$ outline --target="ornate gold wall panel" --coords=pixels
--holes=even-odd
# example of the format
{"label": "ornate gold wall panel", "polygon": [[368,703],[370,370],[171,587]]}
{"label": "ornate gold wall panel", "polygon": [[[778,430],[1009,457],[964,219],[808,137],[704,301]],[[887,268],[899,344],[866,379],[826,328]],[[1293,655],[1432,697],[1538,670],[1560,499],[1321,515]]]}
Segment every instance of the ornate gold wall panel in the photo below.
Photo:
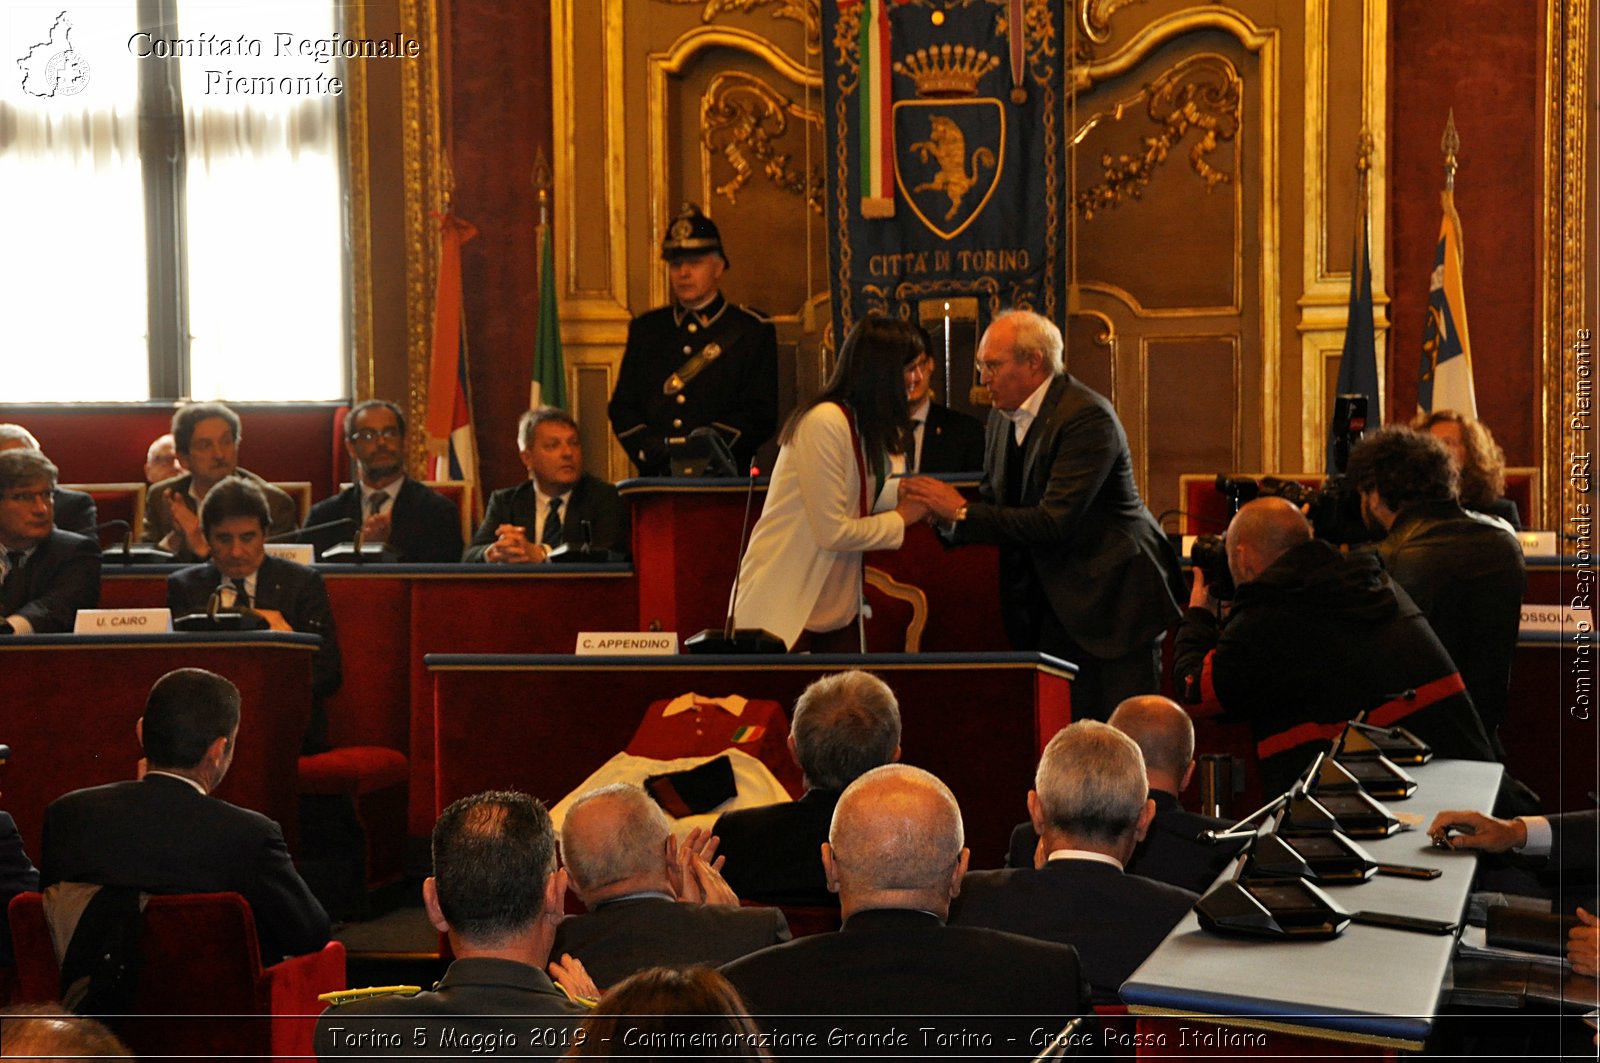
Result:
{"label": "ornate gold wall panel", "polygon": [[[1600,269],[1594,259],[1600,240],[1590,200],[1598,153],[1590,124],[1600,93],[1592,72],[1596,28],[1591,0],[1547,0],[1546,129],[1544,156],[1544,288],[1539,376],[1543,382],[1542,495],[1544,501],[1543,526],[1574,533],[1586,530],[1571,522],[1582,504],[1594,505],[1596,419],[1593,404],[1599,343],[1591,300],[1600,284]],[[1584,547],[1592,557],[1596,549],[1592,507]],[[1587,455],[1586,475],[1573,476],[1576,455]],[[1587,408],[1579,404],[1580,395],[1591,403]]]}
{"label": "ornate gold wall panel", "polygon": [[1331,405],[1330,380],[1335,379],[1347,321],[1351,252],[1355,223],[1357,136],[1365,128],[1374,146],[1369,169],[1369,226],[1379,390],[1373,420],[1379,420],[1384,407],[1388,330],[1386,278],[1387,250],[1387,0],[1364,0],[1360,4],[1327,0],[1305,0],[1305,95],[1307,135],[1304,142],[1305,205],[1301,292],[1299,300],[1301,436],[1298,455],[1291,460],[1299,470],[1320,471],[1325,459],[1327,420]]}
{"label": "ornate gold wall panel", "polygon": [[[1128,6],[1093,44],[1079,37],[1071,81],[1079,93],[1069,121],[1077,144],[1076,193],[1080,306],[1069,329],[1072,370],[1111,396],[1130,438],[1137,478],[1148,503],[1157,512],[1176,506],[1178,476],[1203,461],[1208,471],[1276,465],[1280,334],[1279,181],[1295,179],[1279,173],[1281,30],[1256,23],[1246,12],[1211,6],[1162,10]],[[1183,433],[1151,431],[1152,424],[1184,423]],[[1094,15],[1095,4],[1080,4],[1079,19]]]}

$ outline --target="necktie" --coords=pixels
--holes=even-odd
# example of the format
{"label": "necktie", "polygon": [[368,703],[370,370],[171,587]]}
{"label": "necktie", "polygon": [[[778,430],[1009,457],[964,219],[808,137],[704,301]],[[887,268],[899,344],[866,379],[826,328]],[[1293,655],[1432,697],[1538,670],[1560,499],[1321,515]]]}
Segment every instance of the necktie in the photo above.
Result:
{"label": "necktie", "polygon": [[551,499],[541,539],[542,544],[551,547],[559,546],[562,542],[562,524],[560,510],[562,502],[561,498]]}
{"label": "necktie", "polygon": [[234,591],[234,608],[247,608],[251,606],[250,597],[246,585],[246,580],[241,578],[235,578],[231,580]]}
{"label": "necktie", "polygon": [[368,516],[375,516],[379,514],[383,506],[388,500],[389,496],[386,491],[377,491],[370,496],[368,500]]}
{"label": "necktie", "polygon": [[19,573],[25,558],[25,552],[13,550],[6,553],[7,569],[3,580],[0,580],[0,586],[9,586],[22,580]]}

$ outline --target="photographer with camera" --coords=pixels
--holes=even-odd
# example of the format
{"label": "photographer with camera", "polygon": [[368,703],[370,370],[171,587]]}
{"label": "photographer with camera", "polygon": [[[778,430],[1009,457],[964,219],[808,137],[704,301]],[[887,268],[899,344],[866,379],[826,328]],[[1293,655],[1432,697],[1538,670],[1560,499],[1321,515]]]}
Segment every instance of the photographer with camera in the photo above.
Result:
{"label": "photographer with camera", "polygon": [[1193,591],[1177,639],[1173,680],[1196,716],[1223,711],[1248,721],[1255,739],[1265,793],[1281,793],[1342,730],[1345,722],[1365,710],[1367,721],[1380,726],[1403,725],[1445,757],[1493,761],[1494,754],[1455,665],[1412,600],[1386,576],[1377,557],[1369,553],[1343,555],[1328,542],[1314,538],[1305,516],[1286,499],[1268,496],[1246,504],[1229,525],[1225,538],[1226,571],[1236,586],[1226,610],[1209,589],[1222,572],[1195,564]]}
{"label": "photographer with camera", "polygon": [[1390,575],[1418,605],[1458,668],[1495,752],[1503,753],[1497,733],[1507,707],[1511,666],[1527,579],[1521,546],[1501,521],[1468,512],[1458,503],[1458,477],[1447,449],[1437,438],[1400,426],[1389,426],[1367,437],[1352,452],[1347,475],[1360,496],[1362,515],[1378,543],[1375,548]]}

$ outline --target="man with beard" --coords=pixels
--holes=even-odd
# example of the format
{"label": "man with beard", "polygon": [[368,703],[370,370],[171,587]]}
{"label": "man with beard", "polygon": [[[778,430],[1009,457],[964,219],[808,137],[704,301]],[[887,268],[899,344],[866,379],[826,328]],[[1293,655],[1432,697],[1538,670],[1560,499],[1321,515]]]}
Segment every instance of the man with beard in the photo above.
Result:
{"label": "man with beard", "polygon": [[449,500],[406,475],[404,464],[406,449],[406,420],[400,408],[392,402],[374,399],[354,405],[345,421],[345,446],[358,481],[338,494],[318,502],[310,511],[309,527],[347,518],[353,524],[311,534],[319,554],[337,543],[352,540],[356,526],[361,529],[363,542],[390,544],[404,563],[453,563],[461,560],[462,540],[458,510]]}

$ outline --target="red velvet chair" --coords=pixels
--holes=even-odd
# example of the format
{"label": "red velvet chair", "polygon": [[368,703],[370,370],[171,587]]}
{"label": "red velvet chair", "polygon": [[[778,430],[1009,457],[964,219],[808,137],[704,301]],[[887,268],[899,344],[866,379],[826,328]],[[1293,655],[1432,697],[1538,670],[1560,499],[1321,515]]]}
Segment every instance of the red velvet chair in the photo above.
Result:
{"label": "red velvet chair", "polygon": [[65,484],[60,486],[90,494],[95,503],[98,521],[102,523],[119,519],[129,522],[128,532],[107,528],[99,534],[101,545],[105,547],[122,543],[127,535],[135,544],[141,540],[147,488],[144,482],[121,483],[99,483]]}
{"label": "red velvet chair", "polygon": [[340,795],[351,799],[364,844],[364,884],[369,891],[399,880],[404,875],[409,773],[407,757],[397,750],[379,745],[340,746],[323,753],[298,758],[298,788],[301,795]]}
{"label": "red velvet chair", "polygon": [[[144,1061],[165,1057],[216,1058],[239,1057],[285,1059],[313,1056],[315,1019],[323,1009],[317,995],[346,988],[343,944],[331,942],[320,951],[262,968],[252,910],[238,893],[152,896],[146,906],[140,942],[143,962],[132,1010],[113,1024],[119,1036]],[[60,999],[59,967],[44,913],[42,895],[34,891],[12,898],[9,913],[17,959],[17,1003],[47,1003]]]}

